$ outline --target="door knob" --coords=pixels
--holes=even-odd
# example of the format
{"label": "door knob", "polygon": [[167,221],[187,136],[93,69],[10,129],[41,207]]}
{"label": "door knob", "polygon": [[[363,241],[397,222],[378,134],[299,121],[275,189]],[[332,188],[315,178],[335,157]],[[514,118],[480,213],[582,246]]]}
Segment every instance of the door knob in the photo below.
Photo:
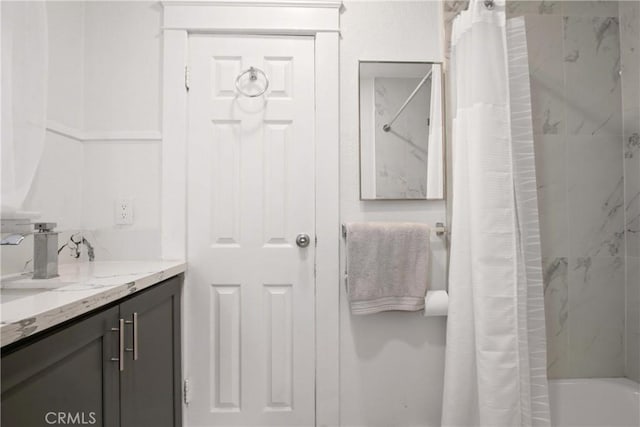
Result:
{"label": "door knob", "polygon": [[299,247],[304,248],[310,245],[310,237],[308,234],[302,233],[298,235],[296,239],[296,243]]}

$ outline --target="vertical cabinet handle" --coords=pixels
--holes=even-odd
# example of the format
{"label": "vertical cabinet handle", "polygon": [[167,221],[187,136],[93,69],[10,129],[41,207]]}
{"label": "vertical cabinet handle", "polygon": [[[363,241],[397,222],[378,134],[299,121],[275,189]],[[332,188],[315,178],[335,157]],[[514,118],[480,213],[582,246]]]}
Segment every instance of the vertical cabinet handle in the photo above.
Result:
{"label": "vertical cabinet handle", "polygon": [[133,348],[126,348],[126,351],[133,352],[133,360],[136,361],[138,360],[138,313],[134,312],[132,316],[132,321],[128,320],[124,323],[133,325]]}
{"label": "vertical cabinet handle", "polygon": [[124,372],[124,319],[119,319],[119,328],[111,328],[111,331],[115,331],[119,332],[119,345],[118,343],[119,351],[119,358],[111,358],[111,361],[115,361],[119,362],[119,370]]}

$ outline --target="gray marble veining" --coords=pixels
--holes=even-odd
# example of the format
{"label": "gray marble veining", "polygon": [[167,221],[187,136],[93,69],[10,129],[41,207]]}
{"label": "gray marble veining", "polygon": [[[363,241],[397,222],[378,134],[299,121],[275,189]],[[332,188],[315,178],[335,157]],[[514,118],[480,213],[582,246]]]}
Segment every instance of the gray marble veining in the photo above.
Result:
{"label": "gray marble veining", "polygon": [[626,278],[626,309],[625,352],[625,373],[629,378],[640,382],[640,258],[636,257],[627,257],[626,262],[627,271]]}
{"label": "gray marble veining", "polygon": [[640,74],[640,48],[638,40],[640,40],[640,29],[638,23],[640,20],[640,2],[636,1],[625,1],[620,3],[620,28],[621,38],[620,42],[622,75],[622,90],[623,120],[624,135],[640,135],[640,81],[638,77]]}
{"label": "gray marble veining", "polygon": [[568,257],[569,251],[568,205],[567,192],[567,145],[563,136],[553,135],[537,135],[534,137],[535,143],[535,154],[538,191],[538,206],[540,226],[542,255],[547,258]]}
{"label": "gray marble veining", "polygon": [[625,137],[625,148],[624,157],[630,159],[631,159],[637,156],[640,149],[640,134],[634,133]]}
{"label": "gray marble veining", "polygon": [[567,339],[569,338],[567,325],[568,315],[568,259],[563,257],[543,259],[543,271],[545,306],[545,315],[547,334],[547,364],[549,377],[554,378],[561,377],[563,372],[567,369],[569,344]]}
{"label": "gray marble veining", "polygon": [[568,325],[570,345],[567,371],[563,373],[571,377],[590,377],[594,376],[613,377],[622,376],[624,371],[624,324],[625,320],[624,261],[622,257],[569,258],[568,273]]}
{"label": "gray marble veining", "polygon": [[563,53],[562,44],[557,41],[562,38],[562,18],[558,16],[526,16],[527,44],[529,57],[530,77],[532,104],[532,117],[534,134],[548,134],[559,135],[564,134],[565,126]]}
{"label": "gray marble veining", "polygon": [[548,374],[553,378],[611,376],[640,371],[640,367],[629,363],[638,353],[637,335],[627,326],[635,320],[629,317],[635,307],[624,294],[631,295],[629,269],[633,267],[628,255],[639,256],[640,242],[637,219],[640,213],[640,154],[636,143],[640,128],[640,75],[638,18],[640,2],[592,1],[507,1],[507,16],[525,16],[531,80],[533,120],[545,290],[545,312],[547,324]]}
{"label": "gray marble veining", "polygon": [[590,135],[620,135],[622,131],[622,108],[621,103],[619,26],[617,17],[586,17],[564,16],[564,61],[567,134]]}
{"label": "gray marble veining", "polygon": [[626,1],[619,4],[620,18],[620,37],[622,73],[622,93],[624,145],[625,201],[626,275],[625,359],[625,375],[636,381],[640,381],[640,135],[640,1]]}
{"label": "gray marble veining", "polygon": [[568,156],[571,160],[568,165],[568,190],[569,212],[570,256],[579,257],[612,256],[624,255],[624,204],[622,150],[619,137],[590,137],[574,136],[568,138]]}
{"label": "gray marble veining", "polygon": [[521,0],[519,1],[507,1],[506,6],[506,12],[508,17],[513,17],[530,14],[533,15],[538,14],[543,15],[556,14],[560,14],[562,10],[562,1],[538,0]]}
{"label": "gray marble veining", "polygon": [[618,2],[614,0],[593,0],[589,1],[571,0],[561,1],[562,8],[561,13],[566,16],[602,17],[618,17]]}
{"label": "gray marble veining", "polygon": [[[51,327],[155,284],[165,279],[186,271],[186,264],[181,261],[124,261],[122,262],[97,262],[59,265],[60,278],[37,281],[42,291],[18,299],[2,300],[0,308],[0,336],[2,347]],[[9,277],[3,277],[2,287],[8,286],[13,290],[33,285],[33,280],[25,279],[20,274]],[[47,281],[54,285],[47,287]],[[2,299],[2,290],[0,290],[0,299]]]}
{"label": "gray marble veining", "polygon": [[401,115],[397,118],[389,132],[383,131],[383,126],[390,121],[422,79],[416,78],[374,78],[375,96],[375,130],[376,196],[380,198],[400,199],[409,198],[427,198],[427,166],[429,127],[426,120],[430,115],[430,81],[424,84]]}

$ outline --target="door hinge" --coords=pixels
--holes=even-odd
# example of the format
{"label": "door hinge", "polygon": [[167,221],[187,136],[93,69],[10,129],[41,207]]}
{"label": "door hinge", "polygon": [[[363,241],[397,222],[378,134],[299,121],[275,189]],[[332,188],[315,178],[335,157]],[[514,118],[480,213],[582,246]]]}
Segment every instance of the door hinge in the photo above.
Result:
{"label": "door hinge", "polygon": [[188,66],[185,66],[185,70],[184,81],[186,91],[188,92],[190,88],[190,71]]}
{"label": "door hinge", "polygon": [[189,383],[189,379],[184,379],[183,384],[183,400],[186,406],[190,403],[191,399],[191,391]]}

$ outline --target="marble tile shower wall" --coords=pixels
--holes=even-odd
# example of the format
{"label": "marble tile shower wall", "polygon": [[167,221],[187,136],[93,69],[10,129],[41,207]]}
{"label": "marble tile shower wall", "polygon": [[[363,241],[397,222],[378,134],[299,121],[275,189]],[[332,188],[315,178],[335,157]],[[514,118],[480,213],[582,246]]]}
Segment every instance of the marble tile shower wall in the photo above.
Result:
{"label": "marble tile shower wall", "polygon": [[[630,50],[632,36],[626,37],[624,25],[631,25],[616,1],[581,2],[524,1],[506,3],[509,16],[524,16],[526,21],[531,81],[534,136],[536,154],[547,326],[548,370],[550,378],[593,377],[615,377],[627,374],[638,377],[638,329],[629,328],[632,298],[626,297],[638,284],[638,196],[640,177],[638,142],[638,69],[627,69],[621,78],[621,60],[640,53],[636,25],[634,50]],[[635,293],[635,322],[640,324]],[[637,2],[626,2],[625,8],[636,8]],[[623,92],[629,103],[623,108]],[[635,274],[627,268],[635,263]]]}
{"label": "marble tile shower wall", "polygon": [[640,382],[640,2],[634,1],[620,2],[619,8],[621,40],[622,91],[624,151],[625,206],[626,253],[626,316],[625,349],[626,358],[625,371],[626,376]]}

